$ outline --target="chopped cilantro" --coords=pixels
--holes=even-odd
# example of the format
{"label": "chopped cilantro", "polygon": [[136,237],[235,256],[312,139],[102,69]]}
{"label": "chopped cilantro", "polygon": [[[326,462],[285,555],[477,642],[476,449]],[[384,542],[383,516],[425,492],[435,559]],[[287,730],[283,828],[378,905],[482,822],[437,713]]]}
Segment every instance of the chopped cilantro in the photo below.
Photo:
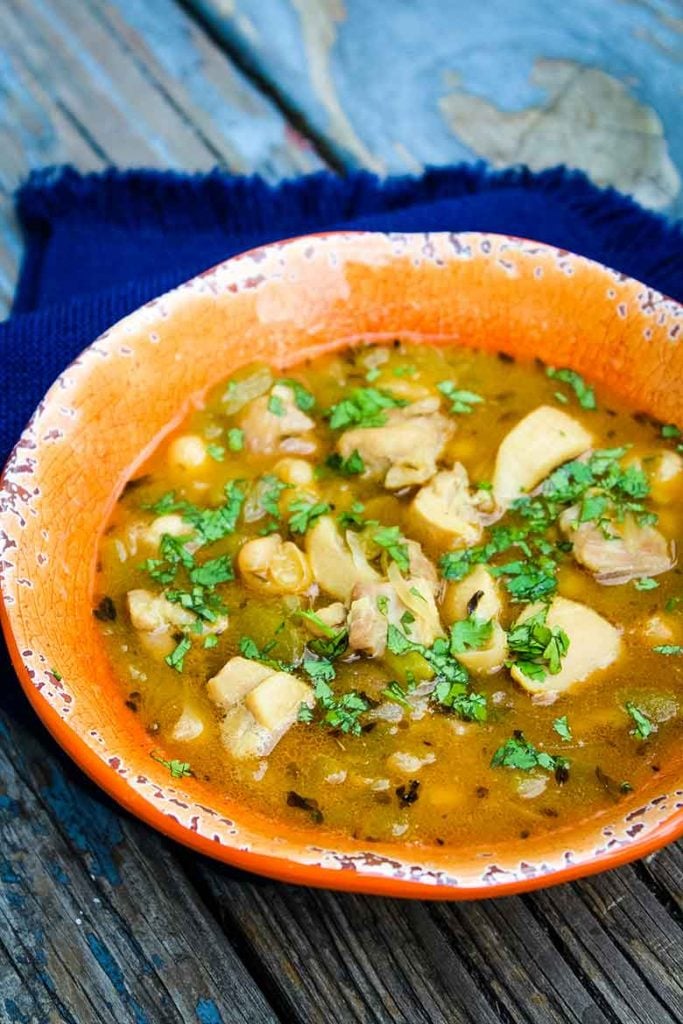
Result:
{"label": "chopped cilantro", "polygon": [[652,648],[656,653],[667,656],[677,656],[683,654],[683,646],[674,644],[664,644],[655,646]]}
{"label": "chopped cilantro", "polygon": [[292,533],[298,533],[302,534],[306,533],[316,519],[332,510],[331,507],[327,502],[316,502],[315,500],[305,497],[293,499],[289,507],[290,516],[289,521],[289,528]]}
{"label": "chopped cilantro", "polygon": [[356,448],[345,460],[339,453],[332,453],[326,460],[326,466],[344,476],[349,476],[361,474],[365,471],[365,462]]}
{"label": "chopped cilantro", "polygon": [[240,428],[234,427],[227,430],[227,442],[229,450],[233,452],[238,452],[243,450],[244,446],[244,431]]}
{"label": "chopped cilantro", "polygon": [[656,731],[656,727],[647,715],[632,702],[625,703],[625,709],[634,723],[634,728],[630,730],[630,734],[635,736],[639,739],[645,740],[650,736],[652,732]]}
{"label": "chopped cilantro", "polygon": [[408,402],[397,398],[385,391],[370,387],[354,389],[348,397],[333,405],[327,414],[332,429],[344,429],[351,426],[372,427],[383,426],[387,421],[386,409],[405,406]]}
{"label": "chopped cilantro", "polygon": [[379,377],[381,375],[381,371],[379,367],[372,367],[366,372],[365,378],[368,383],[374,383]]}
{"label": "chopped cilantro", "polygon": [[354,502],[349,509],[342,512],[338,515],[337,520],[341,526],[347,528],[353,526],[362,526],[364,522],[363,515],[366,507],[360,502]]}
{"label": "chopped cilantro", "polygon": [[552,559],[545,557],[535,560],[515,561],[492,567],[490,571],[495,576],[506,575],[505,585],[513,600],[524,602],[533,602],[550,597],[555,592],[557,585],[555,572],[556,566]]}
{"label": "chopped cilantro", "polygon": [[413,707],[407,699],[408,690],[404,689],[398,681],[392,679],[381,692],[381,695],[391,702],[397,703],[407,708]]}
{"label": "chopped cilantro", "polygon": [[554,731],[565,741],[571,741],[573,737],[571,729],[568,722],[568,716],[565,715],[554,720],[553,726]]}
{"label": "chopped cilantro", "polygon": [[487,703],[485,695],[473,691],[467,692],[466,686],[461,683],[449,683],[445,680],[441,680],[436,685],[433,696],[440,704],[454,712],[457,716],[466,721],[472,721],[483,722],[487,720],[488,714]]}
{"label": "chopped cilantro", "polygon": [[218,642],[218,637],[213,633],[209,633],[205,638],[202,646],[206,649],[211,649],[217,646]]}
{"label": "chopped cilantro", "polygon": [[665,611],[671,613],[681,611],[680,607],[683,602],[683,597],[677,596],[673,596],[666,601],[665,607]]}
{"label": "chopped cilantro", "polygon": [[556,369],[549,366],[546,370],[546,374],[549,378],[557,380],[567,384],[572,388],[581,407],[587,410],[596,410],[596,403],[594,389],[585,382],[581,375],[574,371],[566,368]]}
{"label": "chopped cilantro", "polygon": [[[253,521],[257,520],[261,515],[266,514],[276,521],[280,519],[279,501],[283,492],[292,486],[269,473],[258,478],[253,484],[245,512],[246,519]],[[262,532],[273,532],[271,529]],[[277,522],[273,528],[277,529]]]}
{"label": "chopped cilantro", "polygon": [[261,657],[261,652],[255,641],[251,637],[245,636],[241,636],[239,643],[239,648],[242,655],[249,660],[259,660]]}
{"label": "chopped cilantro", "polygon": [[[335,730],[360,736],[361,730],[360,716],[370,708],[366,699],[356,691],[352,691],[337,695],[326,679],[319,675],[315,682],[315,694],[317,711],[322,712],[321,723]],[[314,715],[303,705],[299,712],[299,721],[310,722],[314,720]]]}
{"label": "chopped cilantro", "polygon": [[400,620],[402,626],[406,634],[410,634],[410,627],[415,621],[415,616],[407,608],[406,611],[401,615]]}
{"label": "chopped cilantro", "polygon": [[165,657],[166,663],[180,674],[183,670],[184,659],[191,648],[191,641],[185,636],[177,645],[172,652]]}
{"label": "chopped cilantro", "polygon": [[472,413],[474,405],[484,402],[484,399],[476,393],[466,390],[458,389],[452,381],[442,381],[437,385],[437,389],[451,402],[450,412],[457,414],[468,414]]}
{"label": "chopped cilantro", "polygon": [[639,591],[647,591],[655,589],[659,586],[658,582],[654,579],[649,577],[641,577],[634,582],[635,589]]}
{"label": "chopped cilantro", "polygon": [[562,628],[550,627],[546,624],[547,607],[514,626],[508,634],[508,645],[511,652],[516,656],[511,664],[517,665],[524,674],[531,679],[541,681],[545,679],[547,673],[554,675],[560,673],[562,660],[569,648],[569,638]]}
{"label": "chopped cilantro", "polygon": [[150,757],[168,769],[173,778],[181,778],[191,776],[192,772],[190,764],[176,759],[171,760],[167,760],[151,752]]}
{"label": "chopped cilantro", "polygon": [[50,667],[50,671],[56,681],[59,682],[63,680],[63,675],[54,667]]}
{"label": "chopped cilantro", "polygon": [[681,437],[681,431],[675,424],[664,424],[661,428],[661,437],[669,439],[677,439]]}
{"label": "chopped cilantro", "polygon": [[372,540],[379,546],[385,550],[389,556],[397,565],[401,572],[409,571],[410,562],[408,548],[405,537],[402,535],[398,526],[377,526],[371,533]]}
{"label": "chopped cilantro", "polygon": [[223,555],[207,561],[190,569],[189,575],[192,582],[200,586],[211,587],[234,579],[234,573],[232,563],[229,555]]}
{"label": "chopped cilantro", "polygon": [[376,606],[381,615],[387,616],[389,609],[389,598],[385,595],[379,595],[376,599]]}
{"label": "chopped cilantro", "polygon": [[234,532],[241,512],[244,496],[238,481],[232,480],[225,485],[224,492],[226,499],[224,504],[216,508],[200,508],[184,503],[182,510],[183,518],[194,526],[203,543],[210,544]]}
{"label": "chopped cilantro", "polygon": [[161,539],[159,547],[160,558],[146,560],[140,567],[145,571],[156,581],[164,585],[173,582],[181,566],[191,570],[194,565],[194,557],[187,549],[185,545],[193,538],[190,534],[180,537],[164,534]]}
{"label": "chopped cilantro", "polygon": [[329,684],[335,677],[336,673],[332,662],[325,658],[314,659],[310,658],[305,658],[303,662],[303,668],[312,681],[316,683],[322,681]]}
{"label": "chopped cilantro", "polygon": [[215,461],[220,462],[224,460],[226,451],[224,447],[220,445],[211,443],[206,446],[207,454]]}
{"label": "chopped cilantro", "polygon": [[194,612],[199,618],[211,622],[215,622],[220,614],[226,611],[225,607],[217,594],[208,592],[203,585],[197,584],[189,590],[166,590],[165,595],[166,599],[173,603],[177,603],[186,610]]}
{"label": "chopped cilantro", "polygon": [[275,659],[270,659],[268,656],[277,644],[277,639],[272,639],[260,649],[252,637],[244,635],[240,638],[239,645],[239,649],[242,656],[250,660],[254,660],[275,668],[281,671],[287,671],[293,667]]}
{"label": "chopped cilantro", "polygon": [[557,773],[559,769],[563,774],[557,778],[566,779],[566,772],[569,766],[569,761],[561,756],[554,756],[538,749],[531,743],[525,739],[523,733],[518,730],[494,753],[491,762],[492,767],[507,767],[524,771],[531,771],[534,767]]}
{"label": "chopped cilantro", "polygon": [[394,376],[398,378],[413,377],[418,374],[418,370],[415,366],[409,365],[403,365],[397,366],[392,371]]}
{"label": "chopped cilantro", "polygon": [[302,384],[295,380],[291,379],[285,379],[279,382],[289,388],[293,394],[295,403],[299,409],[304,412],[308,412],[315,407],[316,401],[312,393],[305,388]]}
{"label": "chopped cilantro", "polygon": [[553,393],[555,399],[562,404],[568,404],[569,400],[565,394],[561,392],[557,391]]}
{"label": "chopped cilantro", "polygon": [[434,672],[435,684],[430,698],[466,720],[485,721],[488,716],[485,696],[468,691],[469,675],[466,669],[450,652],[450,641],[442,637],[436,639],[430,648],[409,639],[395,626],[390,624],[387,631],[387,647],[391,653],[398,655],[416,652],[422,655]]}
{"label": "chopped cilantro", "polygon": [[450,650],[453,655],[473,650],[479,650],[486,647],[490,642],[493,631],[493,620],[484,620],[471,615],[466,619],[453,623],[450,630]]}
{"label": "chopped cilantro", "polygon": [[278,417],[282,417],[285,413],[285,407],[282,398],[275,394],[271,394],[268,399],[267,408],[270,413]]}
{"label": "chopped cilantro", "polygon": [[335,636],[335,630],[328,626],[318,614],[312,610],[299,610],[294,614],[298,617],[310,622],[320,630],[326,638],[331,638]]}

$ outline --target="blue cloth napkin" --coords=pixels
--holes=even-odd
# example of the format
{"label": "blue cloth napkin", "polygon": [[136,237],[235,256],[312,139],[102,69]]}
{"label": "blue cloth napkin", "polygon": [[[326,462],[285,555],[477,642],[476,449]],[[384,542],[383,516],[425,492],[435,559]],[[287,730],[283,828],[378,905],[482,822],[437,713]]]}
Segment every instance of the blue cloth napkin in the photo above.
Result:
{"label": "blue cloth napkin", "polygon": [[488,230],[537,239],[584,254],[642,280],[669,295],[683,300],[683,225],[671,225],[613,190],[599,190],[581,173],[558,168],[536,174],[522,168],[493,173],[482,165],[427,170],[423,176],[382,179],[361,171],[342,178],[325,172],[271,186],[258,177],[236,178],[221,172],[193,176],[151,171],[111,171],[83,176],[68,167],[36,171],[18,194],[17,211],[26,235],[26,251],[12,317],[0,327],[0,358],[4,385],[0,390],[0,455],[3,460],[48,385],[76,354],[108,326],[141,303],[224,258],[268,241],[324,229],[419,230]]}

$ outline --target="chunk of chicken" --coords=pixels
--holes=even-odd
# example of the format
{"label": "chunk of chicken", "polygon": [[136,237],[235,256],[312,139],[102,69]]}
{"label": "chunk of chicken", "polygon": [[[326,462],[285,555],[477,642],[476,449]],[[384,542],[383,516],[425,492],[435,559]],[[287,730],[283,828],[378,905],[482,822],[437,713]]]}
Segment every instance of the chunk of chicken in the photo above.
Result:
{"label": "chunk of chicken", "polygon": [[437,470],[437,461],[454,430],[454,424],[439,412],[439,401],[433,397],[401,408],[388,411],[386,424],[378,427],[357,427],[344,432],[337,441],[337,448],[342,457],[346,459],[355,451],[359,452],[365,464],[367,476],[383,479],[385,487],[392,490],[423,483],[430,479]]}
{"label": "chunk of chicken", "polygon": [[540,406],[517,423],[501,442],[497,455],[493,478],[493,493],[497,506],[502,509],[507,507],[517,498],[533,489],[553,470],[563,463],[576,457],[588,450],[592,444],[592,435],[576,420],[564,412],[549,406]]}
{"label": "chunk of chicken", "polygon": [[174,726],[171,734],[173,739],[180,742],[190,742],[198,738],[202,735],[205,727],[203,719],[196,709],[188,705],[184,707],[182,712]]}
{"label": "chunk of chicken", "polygon": [[438,472],[429,483],[418,491],[411,505],[410,515],[414,530],[427,542],[435,546],[455,548],[473,546],[481,537],[483,528],[480,514],[470,495],[467,470],[457,462],[452,469]]}
{"label": "chunk of chicken", "polygon": [[268,755],[297,719],[300,705],[312,706],[315,699],[312,687],[289,673],[275,671],[270,667],[239,657],[231,659],[207,685],[209,698],[227,711],[221,726],[222,742],[235,758],[241,758]]}
{"label": "chunk of chicken", "polygon": [[669,504],[680,500],[683,493],[683,458],[679,453],[668,450],[662,450],[656,454],[652,460],[648,460],[645,466],[650,485],[652,498],[659,504]]}
{"label": "chunk of chicken", "polygon": [[348,614],[347,622],[349,633],[349,645],[351,649],[361,651],[372,657],[381,657],[386,649],[388,624],[398,625],[403,609],[392,585],[388,583],[358,583],[353,591],[353,597]]}
{"label": "chunk of chicken", "polygon": [[314,421],[298,408],[292,389],[284,384],[275,384],[268,395],[263,395],[249,402],[240,418],[240,425],[244,432],[246,446],[251,451],[263,453],[273,452],[280,448],[286,439],[298,437],[312,430],[315,425]]}
{"label": "chunk of chicken", "polygon": [[597,582],[606,585],[616,585],[626,583],[636,578],[656,576],[668,571],[675,565],[675,551],[658,529],[648,525],[640,526],[630,514],[626,515],[622,523],[610,522],[607,528],[609,536],[605,536],[600,526],[593,522],[578,523],[579,508],[575,505],[562,513],[559,522],[561,529],[572,543],[574,558],[592,572]]}
{"label": "chunk of chicken", "polygon": [[170,602],[162,595],[155,594],[144,589],[135,589],[127,592],[127,604],[131,622],[135,629],[144,632],[151,632],[166,629],[170,626],[182,627],[191,625],[195,620],[194,614],[177,604]]}
{"label": "chunk of chicken", "polygon": [[283,540],[279,534],[271,534],[264,537],[255,538],[246,542],[240,550],[237,559],[237,566],[246,585],[252,589],[273,594],[299,593],[308,589],[313,579],[307,556],[292,542]]}
{"label": "chunk of chicken", "polygon": [[329,516],[320,516],[306,535],[305,545],[313,577],[322,590],[338,600],[348,602],[354,587],[357,583],[379,581],[379,575],[370,565],[358,546],[352,550],[342,537],[333,518]]}
{"label": "chunk of chicken", "polygon": [[[556,596],[548,608],[546,623],[550,628],[562,628],[569,639],[569,647],[562,661],[559,673],[553,675],[547,674],[543,680],[532,680],[517,666],[512,666],[511,673],[513,677],[524,689],[533,694],[549,691],[564,692],[592,677],[595,672],[606,669],[616,661],[622,650],[621,631],[587,605]],[[541,602],[526,607],[515,623],[520,624],[546,607]]]}
{"label": "chunk of chicken", "polygon": [[[392,563],[389,568],[389,582],[360,583],[354,589],[347,622],[349,630],[349,645],[351,649],[363,651],[373,657],[382,657],[386,651],[388,625],[400,628],[413,642],[431,647],[436,637],[444,635],[435,601],[433,586],[429,580],[417,578],[403,578],[396,564]],[[413,621],[405,621],[406,612]]]}
{"label": "chunk of chicken", "polygon": [[260,725],[272,732],[284,732],[296,721],[299,709],[303,703],[311,707],[314,702],[314,693],[312,687],[288,672],[276,672],[271,674],[248,693],[245,699],[245,705]]}
{"label": "chunk of chicken", "polygon": [[209,679],[207,683],[207,694],[213,702],[224,708],[237,704],[253,689],[271,675],[274,670],[270,667],[240,656],[236,656],[229,659],[216,675]]}
{"label": "chunk of chicken", "polygon": [[441,606],[441,613],[447,624],[464,619],[473,614],[481,619],[486,620],[499,617],[503,609],[503,603],[500,585],[483,565],[477,565],[463,580],[447,583]]}

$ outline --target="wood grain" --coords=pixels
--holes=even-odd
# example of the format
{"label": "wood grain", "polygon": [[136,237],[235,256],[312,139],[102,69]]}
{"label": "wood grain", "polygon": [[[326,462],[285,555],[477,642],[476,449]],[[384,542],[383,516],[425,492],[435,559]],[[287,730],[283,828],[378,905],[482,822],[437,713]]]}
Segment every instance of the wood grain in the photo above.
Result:
{"label": "wood grain", "polygon": [[536,169],[562,163],[585,169],[599,184],[613,184],[651,206],[682,215],[683,136],[679,129],[680,65],[683,48],[681,9],[676,0],[576,0],[568,8],[532,0],[491,0],[483,5],[479,0],[432,0],[390,5],[340,0],[186,0],[186,6],[199,12],[230,52],[295,109],[335,156],[348,166],[361,165],[380,171],[414,171],[426,164],[444,164],[481,155],[496,165],[524,162]]}
{"label": "wood grain", "polygon": [[278,1018],[179,865],[172,845],[141,825],[114,810],[65,758],[56,758],[51,740],[45,745],[32,734],[39,727],[32,721],[32,732],[3,715],[0,726],[0,1020],[10,1022],[61,1020],[74,1024],[157,1024],[202,1020],[198,1007],[210,1022],[210,1007],[223,1007],[226,1021],[266,1024]]}
{"label": "wood grain", "polygon": [[321,167],[320,160],[308,142],[294,132],[276,108],[253,87],[218,48],[172,0],[82,0],[6,0],[0,7],[0,150],[0,300],[6,309],[16,280],[20,243],[10,212],[10,194],[32,167],[69,161],[82,170],[97,170],[109,164],[200,170],[219,165],[237,173],[259,172],[271,180]]}

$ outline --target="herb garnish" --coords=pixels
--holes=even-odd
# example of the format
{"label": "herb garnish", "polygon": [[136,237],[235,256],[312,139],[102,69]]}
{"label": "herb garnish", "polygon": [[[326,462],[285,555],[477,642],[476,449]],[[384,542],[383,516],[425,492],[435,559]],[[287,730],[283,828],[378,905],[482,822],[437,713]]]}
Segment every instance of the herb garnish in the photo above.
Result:
{"label": "herb garnish", "polygon": [[[597,406],[595,396],[594,389],[586,383],[581,375],[571,369],[565,368],[556,369],[552,367],[546,367],[546,374],[549,378],[557,380],[567,384],[572,388],[579,403],[582,408],[588,410],[595,410]],[[556,393],[556,397],[559,397],[559,393]]]}
{"label": "herb garnish", "polygon": [[268,397],[267,408],[270,413],[278,417],[282,417],[285,413],[285,407],[283,399],[280,396],[273,394]]}
{"label": "herb garnish", "polygon": [[451,642],[450,647],[452,654],[456,655],[463,652],[485,648],[490,643],[493,631],[493,621],[480,619],[475,615],[470,615],[467,619],[461,620],[452,624],[450,631]]}
{"label": "herb garnish", "polygon": [[301,497],[293,500],[289,507],[290,514],[289,525],[290,532],[304,534],[310,528],[317,518],[331,511],[331,506],[325,502],[316,502],[313,498]]}
{"label": "herb garnish", "polygon": [[184,658],[191,649],[191,642],[187,637],[183,637],[178,643],[172,652],[165,657],[166,663],[180,673],[183,671]]}
{"label": "herb garnish", "polygon": [[664,644],[655,646],[651,649],[656,653],[667,656],[678,656],[683,654],[683,646],[674,644]]}
{"label": "herb garnish", "polygon": [[152,752],[150,755],[153,759],[167,768],[173,778],[181,778],[191,776],[192,772],[190,764],[179,760],[167,760],[159,756]]}
{"label": "herb garnish", "polygon": [[387,420],[386,409],[402,407],[408,404],[405,400],[397,398],[383,390],[370,387],[354,389],[348,397],[333,405],[327,414],[331,429],[344,429],[351,426],[370,427],[377,427],[386,424]]}
{"label": "herb garnish", "polygon": [[473,412],[474,405],[483,403],[484,399],[478,394],[468,390],[458,389],[454,382],[450,381],[443,381],[437,384],[437,389],[451,402],[450,411],[455,414],[469,414]]}
{"label": "herb garnish", "polygon": [[568,722],[568,716],[565,715],[554,720],[553,725],[554,730],[564,741],[571,741],[573,737],[571,729]]}
{"label": "herb garnish", "polygon": [[299,410],[304,412],[308,412],[314,408],[316,404],[316,400],[312,393],[305,388],[301,383],[293,379],[286,378],[278,383],[289,388],[293,394],[295,403]]}
{"label": "herb garnish", "polygon": [[329,468],[343,476],[349,476],[361,474],[365,471],[365,462],[356,448],[345,460],[339,453],[333,453],[328,456],[325,463]]}
{"label": "herb garnish", "polygon": [[201,586],[212,587],[224,582],[234,580],[234,573],[232,563],[229,555],[223,555],[216,558],[208,560],[202,564],[192,567],[189,571],[190,578],[193,583]]}
{"label": "herb garnish", "polygon": [[[321,719],[321,724],[348,734],[360,735],[362,731],[360,716],[369,709],[369,704],[363,696],[355,691],[351,691],[337,695],[327,681],[323,678],[318,678],[315,684],[315,695],[317,708],[324,712]],[[314,711],[304,704],[299,711],[298,720],[309,723],[314,720]]]}
{"label": "herb garnish", "polygon": [[570,762],[561,755],[552,755],[535,747],[531,742],[527,741],[521,731],[515,730],[512,737],[496,750],[491,761],[492,767],[507,767],[524,771],[528,771],[537,768],[556,773],[558,782],[566,781],[567,773]]}
{"label": "herb garnish", "polygon": [[656,730],[656,726],[645,713],[632,702],[625,703],[625,709],[634,722],[634,728],[630,730],[630,734],[642,740],[646,739]]}
{"label": "herb garnish", "polygon": [[409,551],[406,540],[403,536],[398,526],[382,526],[378,525],[371,531],[371,537],[375,544],[386,550],[387,554],[397,565],[401,572],[407,572],[410,566]]}
{"label": "herb garnish", "polygon": [[634,586],[637,591],[647,591],[655,589],[659,586],[658,582],[654,579],[649,577],[642,577],[634,581]]}
{"label": "herb garnish", "polygon": [[244,431],[240,428],[234,427],[227,430],[227,442],[229,450],[233,452],[238,452],[243,450],[244,446]]}
{"label": "herb garnish", "polygon": [[562,661],[569,648],[570,642],[566,632],[558,627],[551,627],[546,624],[547,607],[514,626],[508,634],[508,648],[517,656],[508,664],[508,668],[515,665],[529,678],[536,681],[543,681],[548,673],[555,675],[561,671]]}
{"label": "herb garnish", "polygon": [[221,462],[224,460],[226,451],[222,445],[211,443],[206,446],[207,453],[214,461]]}
{"label": "herb garnish", "polygon": [[664,424],[661,428],[661,437],[669,439],[677,439],[681,437],[681,431],[675,424]]}

